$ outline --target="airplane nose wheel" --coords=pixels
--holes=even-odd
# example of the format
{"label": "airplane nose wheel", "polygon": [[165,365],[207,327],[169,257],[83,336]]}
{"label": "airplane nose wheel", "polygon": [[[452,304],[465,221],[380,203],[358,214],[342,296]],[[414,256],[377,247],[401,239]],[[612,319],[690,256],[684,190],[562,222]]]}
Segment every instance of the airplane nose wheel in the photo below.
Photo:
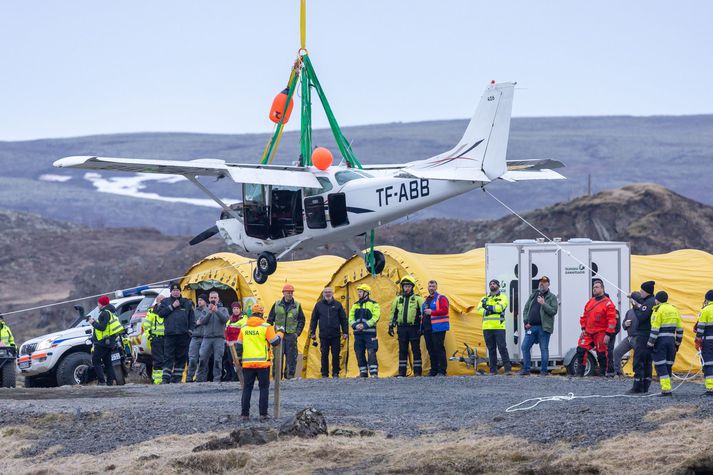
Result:
{"label": "airplane nose wheel", "polygon": [[374,257],[374,265],[372,269],[368,261],[368,259],[366,265],[368,271],[373,274],[381,274],[385,267],[386,262],[384,254],[381,251],[375,250],[373,251]]}
{"label": "airplane nose wheel", "polygon": [[274,254],[268,252],[264,252],[259,255],[257,259],[256,266],[259,271],[259,273],[265,276],[269,276],[275,272],[277,267],[277,260]]}

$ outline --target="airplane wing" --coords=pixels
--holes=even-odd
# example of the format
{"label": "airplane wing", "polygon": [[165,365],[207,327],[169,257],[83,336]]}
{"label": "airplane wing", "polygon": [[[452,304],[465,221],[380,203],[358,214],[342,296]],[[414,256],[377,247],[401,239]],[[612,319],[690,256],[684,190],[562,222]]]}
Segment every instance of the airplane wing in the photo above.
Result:
{"label": "airplane wing", "polygon": [[202,176],[222,177],[229,176],[234,182],[314,188],[320,188],[320,184],[313,174],[307,169],[303,167],[292,166],[243,164],[233,164],[217,159],[200,159],[189,161],[136,159],[88,156],[74,156],[63,158],[54,162],[54,166],[60,168],[73,168],[141,173],[149,173],[175,175],[179,175],[191,178]]}
{"label": "airplane wing", "polygon": [[535,180],[555,180],[566,179],[564,176],[550,169],[543,169],[539,170],[511,170],[507,171],[502,175],[499,178],[506,181],[511,182]]}

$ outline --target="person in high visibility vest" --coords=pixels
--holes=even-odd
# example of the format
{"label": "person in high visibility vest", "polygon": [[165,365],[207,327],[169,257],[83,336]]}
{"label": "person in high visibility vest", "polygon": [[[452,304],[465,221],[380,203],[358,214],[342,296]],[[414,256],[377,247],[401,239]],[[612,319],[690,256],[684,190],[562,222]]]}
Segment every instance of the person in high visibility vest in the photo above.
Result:
{"label": "person in high visibility vest", "polygon": [[116,380],[116,377],[111,358],[112,350],[117,346],[117,338],[124,330],[123,326],[115,314],[115,309],[110,303],[108,296],[100,296],[98,302],[100,312],[97,319],[91,317],[87,320],[94,329],[92,338],[93,342],[92,361],[97,378],[99,384],[105,384],[110,387]]}
{"label": "person in high visibility vest", "polygon": [[[240,328],[248,321],[248,316],[242,313],[242,307],[240,301],[236,301],[231,304],[232,313],[225,325],[224,335],[227,347],[235,346],[240,332]],[[229,350],[225,352],[224,368],[227,370],[227,380],[234,381],[238,379],[232,352]]]}
{"label": "person in high visibility vest", "polygon": [[402,293],[394,299],[391,307],[388,334],[393,337],[395,326],[398,331],[399,358],[398,363],[398,376],[405,377],[407,372],[408,363],[409,345],[413,356],[413,376],[422,376],[422,360],[420,344],[422,329],[422,308],[424,301],[423,297],[414,294],[415,279],[409,275],[402,277],[400,282]]}
{"label": "person in high visibility vest", "polygon": [[270,380],[269,379],[269,370],[272,360],[271,346],[279,345],[284,334],[284,329],[278,326],[277,330],[263,319],[264,309],[261,304],[257,303],[252,306],[252,315],[242,327],[236,343],[237,354],[242,357],[244,384],[241,399],[241,416],[243,420],[249,420],[251,397],[255,381],[257,379],[260,393],[259,398],[259,415],[261,420],[269,419],[267,412]]}
{"label": "person in high visibility vest", "polygon": [[284,294],[282,299],[275,302],[270,311],[267,321],[267,323],[280,326],[285,328],[284,343],[283,351],[286,363],[285,372],[285,379],[294,379],[296,370],[298,352],[297,341],[305,326],[305,316],[302,308],[299,302],[294,299],[295,287],[288,283],[283,286],[282,293]]}
{"label": "person in high visibility vest", "polygon": [[15,341],[11,330],[9,326],[5,322],[4,317],[0,312],[0,347],[15,347]]}
{"label": "person in high visibility vest", "polygon": [[376,354],[378,350],[378,343],[376,326],[380,316],[380,307],[378,303],[370,299],[371,287],[366,284],[362,284],[357,287],[357,292],[359,299],[351,308],[349,314],[349,325],[352,327],[354,335],[354,350],[356,355],[359,368],[360,376],[366,378],[370,375],[376,379],[378,376],[378,362]]}
{"label": "person in high visibility vest", "polygon": [[500,352],[505,374],[507,375],[511,374],[512,367],[507,348],[505,330],[506,330],[505,317],[505,311],[509,303],[507,296],[500,292],[500,282],[493,278],[489,283],[490,293],[483,298],[480,303],[477,310],[478,314],[483,317],[482,327],[485,341],[488,351],[489,359],[489,370],[491,375],[497,374],[497,352]]}
{"label": "person in high visibility vest", "polygon": [[701,352],[705,382],[706,396],[713,396],[713,290],[708,290],[705,295],[705,298],[696,328],[696,346]]}
{"label": "person in high visibility vest", "polygon": [[445,346],[445,337],[450,328],[449,319],[449,302],[446,296],[438,293],[438,284],[436,280],[429,280],[427,289],[429,294],[425,299],[423,305],[423,314],[422,325],[425,343],[429,354],[431,367],[429,372],[429,376],[446,376],[448,361]]}
{"label": "person in high visibility vest", "polygon": [[647,345],[653,349],[653,363],[659,378],[661,389],[660,396],[672,396],[671,380],[672,370],[676,354],[682,342],[683,336],[683,327],[680,313],[677,308],[668,303],[668,294],[664,291],[658,291],[655,296],[655,305],[653,311],[651,323],[651,331]]}
{"label": "person in high visibility vest", "polygon": [[146,316],[142,324],[143,331],[146,335],[151,347],[152,365],[152,372],[151,376],[153,384],[161,384],[163,379],[164,347],[164,339],[165,331],[163,318],[159,316],[156,312],[162,301],[164,300],[165,296],[159,294],[156,298],[153,305],[147,310]]}

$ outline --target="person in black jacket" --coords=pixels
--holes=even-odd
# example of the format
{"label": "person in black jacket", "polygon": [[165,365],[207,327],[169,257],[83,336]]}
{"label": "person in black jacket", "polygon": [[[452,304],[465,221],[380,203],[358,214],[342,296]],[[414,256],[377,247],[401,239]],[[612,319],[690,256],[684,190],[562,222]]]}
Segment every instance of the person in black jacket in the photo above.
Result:
{"label": "person in black jacket", "polygon": [[329,377],[329,355],[331,350],[332,360],[332,378],[339,378],[340,366],[339,360],[340,354],[340,342],[348,337],[348,320],[344,309],[340,302],[336,301],[333,296],[333,289],[327,286],[323,291],[323,297],[315,306],[312,312],[310,326],[310,338],[316,342],[316,329],[319,324],[319,330],[321,357],[321,373],[324,378]]}
{"label": "person in black jacket", "polygon": [[647,345],[648,340],[651,329],[651,317],[655,303],[654,301],[655,281],[648,281],[641,284],[640,297],[639,301],[632,299],[631,303],[636,313],[637,323],[636,334],[634,346],[634,380],[632,389],[628,391],[628,394],[644,393],[648,392],[652,379],[652,354],[651,350]]}
{"label": "person in black jacket", "polygon": [[163,383],[180,383],[187,360],[191,334],[195,326],[195,319],[192,301],[181,296],[180,286],[176,283],[172,283],[170,287],[170,296],[162,301],[156,313],[164,319],[165,332],[164,341]]}

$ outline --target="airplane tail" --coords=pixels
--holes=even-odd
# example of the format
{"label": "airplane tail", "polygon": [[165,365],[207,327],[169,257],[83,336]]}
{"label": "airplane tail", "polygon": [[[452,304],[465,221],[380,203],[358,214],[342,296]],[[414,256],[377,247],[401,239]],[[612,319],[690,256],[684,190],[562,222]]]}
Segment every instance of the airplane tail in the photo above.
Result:
{"label": "airplane tail", "polygon": [[484,91],[477,108],[463,136],[455,147],[449,151],[428,159],[410,163],[403,171],[409,174],[420,178],[435,179],[477,181],[486,182],[494,180],[507,172],[506,158],[515,82],[497,84],[493,83]]}

